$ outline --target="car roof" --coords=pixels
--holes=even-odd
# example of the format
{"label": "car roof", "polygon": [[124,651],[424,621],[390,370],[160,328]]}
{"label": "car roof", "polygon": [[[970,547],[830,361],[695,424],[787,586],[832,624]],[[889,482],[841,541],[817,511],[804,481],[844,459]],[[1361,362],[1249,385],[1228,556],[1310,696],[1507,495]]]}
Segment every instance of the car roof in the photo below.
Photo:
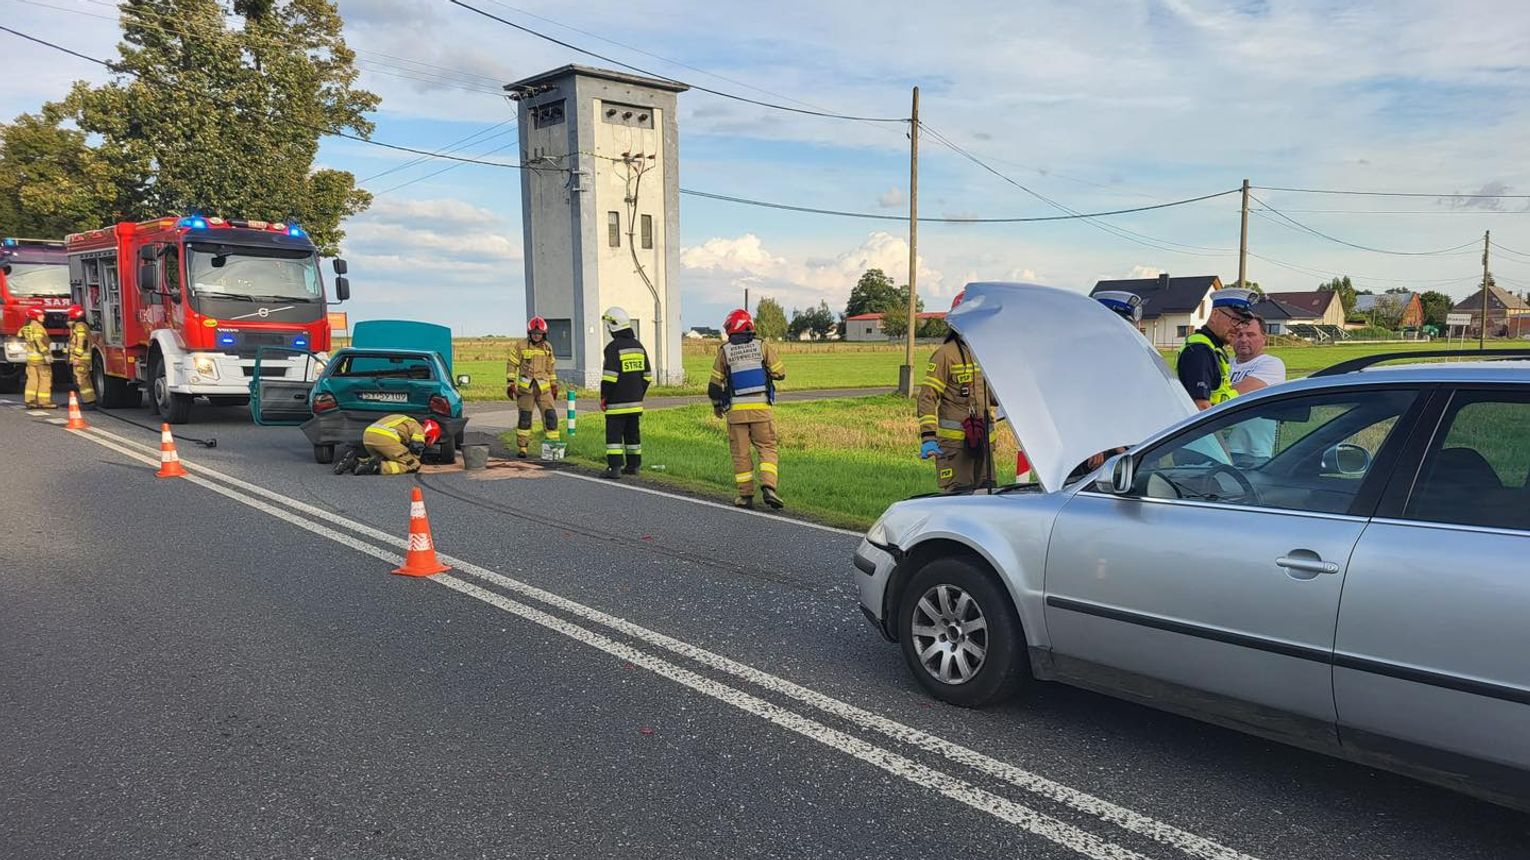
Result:
{"label": "car roof", "polygon": [[1368,368],[1364,370],[1328,376],[1316,376],[1297,379],[1261,390],[1256,393],[1336,388],[1380,384],[1513,384],[1530,385],[1530,361],[1510,361],[1472,362],[1468,361],[1402,365]]}

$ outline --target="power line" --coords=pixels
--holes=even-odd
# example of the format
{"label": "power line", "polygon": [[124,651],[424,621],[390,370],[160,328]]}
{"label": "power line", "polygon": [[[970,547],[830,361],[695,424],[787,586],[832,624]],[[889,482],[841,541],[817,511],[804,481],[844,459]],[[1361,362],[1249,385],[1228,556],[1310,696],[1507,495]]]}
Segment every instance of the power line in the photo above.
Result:
{"label": "power line", "polygon": [[1505,252],[1530,259],[1530,253],[1516,250],[1504,246],[1495,241],[1490,241],[1491,246]]}
{"label": "power line", "polygon": [[[474,143],[481,143],[518,130],[513,128],[487,137],[481,137],[489,132],[509,124],[515,124],[515,119],[500,122],[475,132],[448,145],[439,152],[444,153],[450,153],[459,151]],[[358,184],[365,183],[399,171],[404,170],[429,160],[429,156],[420,156],[358,180]]]}
{"label": "power line", "polygon": [[[1250,195],[1261,207],[1282,220],[1274,223],[1286,222],[1293,228],[1344,246],[1375,253],[1399,256],[1434,256],[1447,255],[1475,245],[1475,240],[1448,248],[1428,251],[1405,251],[1379,248],[1362,245],[1344,240],[1318,230],[1294,219],[1270,206],[1260,198]],[[1252,210],[1258,215],[1260,210]],[[1273,221],[1266,216],[1261,216]]]}
{"label": "power line", "polygon": [[872,123],[907,123],[907,118],[860,116],[796,107],[769,102],[695,84],[689,84],[578,46],[474,6],[460,0],[446,0],[450,3],[487,18],[571,50],[635,72],[698,91],[741,102],[776,110],[820,117]]}
{"label": "power line", "polygon": [[[378,196],[394,192],[410,185],[433,178],[442,174],[461,167],[463,163],[453,163],[439,169],[379,191],[373,192],[374,196]],[[519,141],[515,140],[480,154],[480,157],[492,155],[518,146]]]}
{"label": "power line", "polygon": [[[1136,208],[1052,216],[1004,217],[919,217],[919,223],[975,224],[998,223],[1030,223],[1064,221],[1110,216],[1172,207],[1236,193],[1238,189]],[[688,189],[681,189],[682,194],[744,205],[790,211],[872,220],[890,221],[908,223],[908,216],[829,209],[794,205]]]}
{"label": "power line", "polygon": [[1380,277],[1337,272],[1286,261],[1249,251],[1250,256],[1287,269],[1315,277],[1349,277],[1354,281],[1363,283],[1370,282],[1408,284],[1419,286],[1446,286],[1460,283],[1473,282],[1480,280],[1476,275],[1453,278],[1427,280]]}
{"label": "power line", "polygon": [[1387,192],[1335,189],[1321,189],[1271,186],[1250,186],[1259,190],[1282,192],[1335,195],[1430,198],[1479,199],[1530,199],[1530,195],[1524,194],[1439,193],[1409,192]]}

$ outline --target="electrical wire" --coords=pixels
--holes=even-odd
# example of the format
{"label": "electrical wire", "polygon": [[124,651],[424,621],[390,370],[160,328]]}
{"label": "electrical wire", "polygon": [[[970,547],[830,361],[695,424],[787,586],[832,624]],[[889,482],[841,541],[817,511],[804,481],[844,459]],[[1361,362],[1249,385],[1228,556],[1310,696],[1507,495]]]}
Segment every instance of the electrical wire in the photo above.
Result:
{"label": "electrical wire", "polygon": [[[1093,218],[1155,210],[1197,202],[1239,192],[1239,188],[1228,191],[1136,208],[1050,216],[1004,217],[919,217],[919,223],[974,224],[997,223],[1029,223],[1063,221]],[[765,208],[834,216],[908,223],[907,215],[899,215],[839,210],[793,205],[682,188],[679,193],[691,196]]]}
{"label": "electrical wire", "polygon": [[[481,136],[506,125],[513,125],[516,121],[512,119],[499,122],[473,133],[446,146],[439,152],[446,153],[453,153],[461,150],[472,144],[485,142],[519,129],[511,128],[497,134],[491,134],[486,137]],[[420,156],[358,180],[358,183],[365,183],[431,160],[429,156]]]}
{"label": "electrical wire", "polygon": [[1490,239],[1490,244],[1492,247],[1510,254],[1530,259],[1530,253],[1525,252],[1512,249],[1502,245],[1495,241]]}
{"label": "electrical wire", "polygon": [[570,43],[459,0],[445,0],[450,3],[489,19],[568,49],[662,81],[716,96],[775,110],[819,117],[873,123],[908,123],[908,118],[860,116],[779,104],[685,82],[613,58]]}
{"label": "electrical wire", "polygon": [[1409,284],[1420,286],[1445,286],[1479,280],[1478,276],[1470,276],[1442,279],[1427,280],[1392,278],[1336,272],[1273,258],[1253,251],[1248,251],[1249,256],[1299,273],[1321,278],[1342,277],[1350,277],[1352,281],[1364,284],[1369,282],[1384,283]]}
{"label": "electrical wire", "polygon": [[[436,177],[444,173],[461,167],[463,163],[453,163],[434,171],[379,191],[372,192],[375,197],[390,193],[413,184]],[[518,146],[519,141],[517,140],[488,151],[481,153],[479,157],[492,155]]]}
{"label": "electrical wire", "polygon": [[[1261,199],[1251,194],[1250,198],[1259,204],[1263,209],[1282,220],[1274,223],[1284,223],[1299,231],[1307,233],[1344,246],[1375,253],[1399,256],[1433,256],[1452,255],[1474,245],[1475,240],[1448,248],[1428,251],[1405,251],[1372,247],[1347,241],[1318,230],[1294,219],[1274,208]],[[1250,210],[1260,215],[1260,210]],[[1268,220],[1275,220],[1262,215]]]}
{"label": "electrical wire", "polygon": [[1251,188],[1267,191],[1316,194],[1365,196],[1431,198],[1464,199],[1530,199],[1530,194],[1501,194],[1455,193],[1393,192],[1384,192],[1337,189],[1323,189],[1270,186],[1251,186]]}

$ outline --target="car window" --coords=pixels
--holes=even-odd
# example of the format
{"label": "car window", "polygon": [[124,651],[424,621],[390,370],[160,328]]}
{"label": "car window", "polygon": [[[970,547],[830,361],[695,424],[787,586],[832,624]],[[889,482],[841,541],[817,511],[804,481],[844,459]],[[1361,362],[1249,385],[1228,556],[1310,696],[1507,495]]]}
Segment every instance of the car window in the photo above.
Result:
{"label": "car window", "polygon": [[429,380],[433,378],[433,371],[430,360],[421,357],[356,354],[343,356],[337,366],[335,375],[341,377],[363,377]]}
{"label": "car window", "polygon": [[1403,390],[1357,390],[1261,401],[1191,428],[1149,451],[1137,467],[1133,493],[1141,497],[1196,500],[1324,513],[1347,513],[1378,454],[1391,436],[1399,419],[1416,398],[1416,392]]}
{"label": "car window", "polygon": [[1427,452],[1404,514],[1408,518],[1434,522],[1530,530],[1530,397],[1486,392],[1467,392],[1455,396]]}

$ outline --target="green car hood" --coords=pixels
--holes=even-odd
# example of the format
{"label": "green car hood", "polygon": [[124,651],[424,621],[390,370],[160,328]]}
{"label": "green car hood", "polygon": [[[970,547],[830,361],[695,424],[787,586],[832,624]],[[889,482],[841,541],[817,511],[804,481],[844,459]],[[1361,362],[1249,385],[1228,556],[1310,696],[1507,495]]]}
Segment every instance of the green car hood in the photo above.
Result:
{"label": "green car hood", "polygon": [[452,333],[448,327],[415,321],[393,320],[375,320],[355,323],[351,346],[357,350],[376,349],[398,349],[434,352],[439,355],[445,366],[449,378],[453,377]]}

